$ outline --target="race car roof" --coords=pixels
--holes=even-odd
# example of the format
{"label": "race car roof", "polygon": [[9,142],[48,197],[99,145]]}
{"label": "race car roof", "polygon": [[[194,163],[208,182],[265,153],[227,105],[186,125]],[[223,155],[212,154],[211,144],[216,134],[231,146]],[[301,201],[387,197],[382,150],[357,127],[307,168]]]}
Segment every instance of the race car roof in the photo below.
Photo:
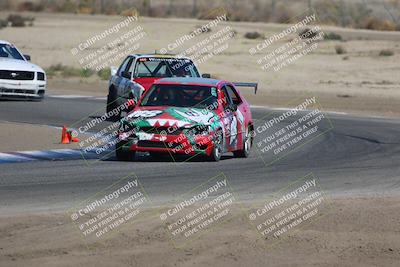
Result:
{"label": "race car roof", "polygon": [[171,54],[131,54],[131,56],[135,56],[141,58],[174,58],[189,59],[188,57],[184,57]]}
{"label": "race car roof", "polygon": [[2,40],[0,40],[0,44],[6,44],[10,45],[10,43],[6,41]]}
{"label": "race car roof", "polygon": [[171,83],[182,84],[198,84],[212,86],[216,86],[222,81],[215,79],[204,78],[190,77],[180,77],[178,78],[164,78],[159,80],[154,83],[157,84],[167,84]]}

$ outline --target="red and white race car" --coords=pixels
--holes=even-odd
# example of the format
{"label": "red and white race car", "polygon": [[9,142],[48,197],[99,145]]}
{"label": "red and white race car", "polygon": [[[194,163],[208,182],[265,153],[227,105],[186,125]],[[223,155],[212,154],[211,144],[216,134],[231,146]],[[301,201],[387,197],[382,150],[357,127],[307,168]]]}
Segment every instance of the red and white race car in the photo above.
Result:
{"label": "red and white race car", "polygon": [[[147,54],[131,54],[122,63],[120,67],[111,69],[111,76],[109,84],[109,91],[107,99],[107,112],[110,112],[127,103],[128,104],[137,102],[143,92],[147,90],[152,86],[154,82],[160,79],[170,77],[200,77],[200,74],[195,64],[191,59],[184,57],[179,57],[171,55]],[[114,116],[114,120],[119,120],[121,113]],[[202,77],[210,78],[210,74],[203,74]]]}
{"label": "red and white race car", "polygon": [[[153,155],[166,154],[203,155],[214,161],[219,161],[222,155],[227,152],[231,152],[238,157],[248,157],[252,146],[254,125],[249,104],[233,83],[227,81],[202,78],[165,78],[154,82],[150,89],[146,90],[137,105],[127,116],[122,119],[116,147],[116,155],[119,160],[132,160],[136,151],[149,152]],[[237,84],[242,87],[247,84]]]}

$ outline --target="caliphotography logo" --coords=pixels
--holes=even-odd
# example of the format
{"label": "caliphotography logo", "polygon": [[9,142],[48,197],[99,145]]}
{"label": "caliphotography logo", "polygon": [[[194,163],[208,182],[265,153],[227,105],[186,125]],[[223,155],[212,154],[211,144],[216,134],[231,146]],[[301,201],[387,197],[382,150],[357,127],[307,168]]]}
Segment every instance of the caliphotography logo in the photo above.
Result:
{"label": "caliphotography logo", "polygon": [[300,150],[304,146],[316,140],[323,142],[324,136],[331,131],[334,127],[327,113],[324,113],[316,97],[314,96],[305,96],[305,97],[287,104],[287,106],[291,106],[294,108],[286,109],[279,111],[274,111],[259,119],[254,132],[254,146],[259,156],[267,167],[279,161],[283,159],[291,153]]}
{"label": "caliphotography logo", "polygon": [[136,221],[141,216],[141,212],[149,201],[148,197],[135,174],[130,174],[120,180],[75,206],[68,211],[71,221],[76,227],[86,245],[89,248],[99,242],[101,243],[105,240],[120,232],[123,227]]}
{"label": "caliphotography logo", "polygon": [[259,234],[261,239],[265,239],[265,245],[269,247],[283,241],[285,237],[289,236],[293,232],[303,228],[314,221],[318,220],[329,213],[331,206],[329,198],[321,188],[319,179],[312,173],[311,173],[291,183],[277,193],[273,197],[266,200],[261,207],[254,208],[248,214],[248,218],[251,225]]}
{"label": "caliphotography logo", "polygon": [[217,231],[224,224],[230,221],[233,217],[232,210],[236,201],[234,192],[230,185],[227,177],[223,173],[211,178],[204,183],[194,188],[194,189],[178,198],[173,206],[167,209],[163,209],[159,217],[169,235],[171,241],[176,248],[183,248],[190,243],[204,235],[212,235],[212,231]]}

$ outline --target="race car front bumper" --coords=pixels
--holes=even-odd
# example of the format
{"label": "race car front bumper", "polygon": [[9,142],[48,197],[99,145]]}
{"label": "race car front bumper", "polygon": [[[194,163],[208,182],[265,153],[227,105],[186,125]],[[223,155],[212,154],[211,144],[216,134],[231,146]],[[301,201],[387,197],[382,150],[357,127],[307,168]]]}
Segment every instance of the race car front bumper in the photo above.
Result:
{"label": "race car front bumper", "polygon": [[38,80],[30,81],[18,81],[4,80],[0,80],[0,98],[15,99],[26,98],[37,99],[41,99],[44,97],[46,89],[46,81],[36,81]]}
{"label": "race car front bumper", "polygon": [[157,152],[169,154],[192,155],[205,155],[209,156],[211,154],[214,147],[214,142],[212,136],[198,135],[194,136],[192,140],[190,140],[185,136],[182,135],[182,137],[174,135],[160,135],[154,134],[152,137],[146,140],[142,140],[137,137],[130,137],[124,141],[123,149],[128,149],[132,151],[149,152]]}

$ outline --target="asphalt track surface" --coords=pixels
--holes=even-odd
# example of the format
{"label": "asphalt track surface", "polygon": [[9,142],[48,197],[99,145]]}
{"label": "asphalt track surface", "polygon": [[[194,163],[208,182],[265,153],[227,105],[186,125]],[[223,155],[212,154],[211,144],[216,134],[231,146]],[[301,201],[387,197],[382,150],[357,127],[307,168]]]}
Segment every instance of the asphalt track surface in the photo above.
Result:
{"label": "asphalt track surface", "polygon": [[[327,114],[334,128],[268,167],[253,148],[250,158],[238,159],[228,154],[219,162],[205,162],[201,160],[194,160],[187,162],[175,162],[168,159],[154,159],[148,156],[140,156],[137,162],[119,162],[112,156],[104,160],[37,161],[33,162],[4,164],[0,164],[0,214],[17,214],[29,212],[65,211],[131,173],[135,173],[155,206],[173,203],[176,198],[222,172],[228,179],[236,194],[236,199],[240,201],[262,200],[294,181],[312,172],[319,179],[321,186],[327,195],[333,197],[349,197],[395,195],[400,194],[400,120],[393,120],[378,118],[367,118],[336,114]],[[0,120],[55,126],[70,125],[94,112],[100,114],[104,109],[105,101],[85,99],[65,99],[47,98],[42,102],[0,101]],[[271,110],[260,108],[252,108],[253,116],[256,120],[265,116]]]}

